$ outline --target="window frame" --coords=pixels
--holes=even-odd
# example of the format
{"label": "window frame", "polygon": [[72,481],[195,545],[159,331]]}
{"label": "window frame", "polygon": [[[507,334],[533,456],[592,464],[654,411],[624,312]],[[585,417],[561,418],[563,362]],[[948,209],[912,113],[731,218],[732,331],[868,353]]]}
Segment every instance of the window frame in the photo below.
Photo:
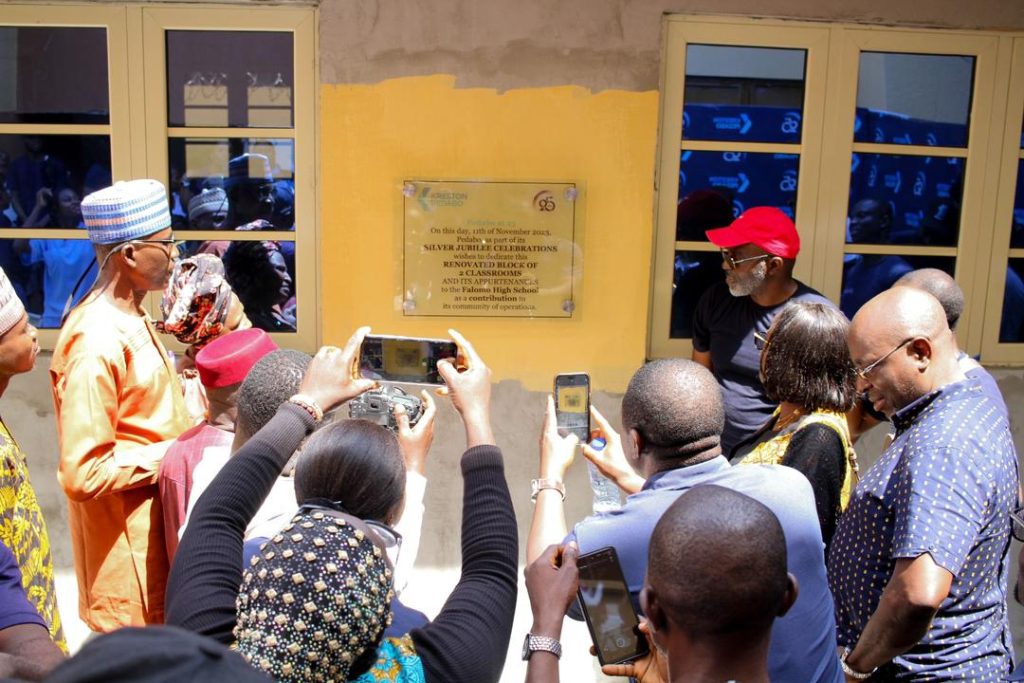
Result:
{"label": "window frame", "polygon": [[[1024,107],[1024,36],[988,31],[968,31],[682,15],[668,15],[663,25],[662,100],[659,124],[659,142],[647,357],[690,356],[692,339],[670,339],[673,259],[677,248],[693,251],[715,251],[713,244],[675,241],[680,149],[760,152],[783,151],[800,155],[796,210],[802,245],[794,275],[838,304],[842,286],[844,253],[946,256],[956,256],[956,277],[965,291],[966,307],[957,331],[961,345],[972,354],[983,351],[986,364],[1024,364],[1024,344],[997,344],[1003,287],[989,266],[1015,256],[1024,257],[1024,249],[1008,250],[1017,161],[1024,158],[1019,127]],[[807,50],[802,138],[800,144],[698,142],[681,139],[686,46],[693,43],[783,48],[802,47]],[[853,142],[860,51],[971,56],[975,59],[968,142],[964,149]],[[952,247],[845,244],[845,231],[851,178],[850,161],[854,152],[926,156],[957,156],[966,159],[958,243]],[[801,31],[816,31],[825,36],[802,44],[793,38]],[[1009,58],[1012,51],[1015,82],[1011,83]]]}
{"label": "window frame", "polygon": [[[0,124],[0,134],[47,134],[104,135],[110,139],[112,176],[114,180],[149,177],[168,184],[168,140],[175,137],[293,139],[296,201],[296,230],[230,234],[233,241],[276,239],[295,242],[297,333],[271,333],[277,344],[312,352],[318,345],[322,327],[318,244],[320,236],[318,125],[318,11],[312,6],[273,7],[233,6],[147,6],[129,3],[53,5],[5,4],[1,26],[101,27],[107,31],[109,124]],[[165,30],[268,30],[294,33],[293,127],[289,128],[172,128],[167,125]],[[0,228],[0,238],[88,239],[82,230]],[[39,329],[39,344],[44,349],[54,349],[60,329]],[[151,292],[144,303],[153,319],[160,319],[160,292]],[[225,232],[190,231],[177,235],[191,239],[225,238]],[[165,346],[180,352],[185,347],[171,337],[164,336]]]}

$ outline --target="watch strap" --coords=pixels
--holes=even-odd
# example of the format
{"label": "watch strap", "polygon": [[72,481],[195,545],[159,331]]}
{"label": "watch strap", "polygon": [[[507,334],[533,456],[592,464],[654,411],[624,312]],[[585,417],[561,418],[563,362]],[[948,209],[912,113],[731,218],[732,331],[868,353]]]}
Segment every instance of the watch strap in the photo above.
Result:
{"label": "watch strap", "polygon": [[558,640],[550,637],[536,635],[527,633],[523,656],[524,661],[529,659],[533,652],[542,651],[550,652],[560,659],[562,652],[561,644]]}
{"label": "watch strap", "polygon": [[566,499],[566,491],[564,483],[561,480],[542,478],[531,480],[531,502],[535,502],[540,491],[545,490],[555,490],[559,492],[563,501]]}

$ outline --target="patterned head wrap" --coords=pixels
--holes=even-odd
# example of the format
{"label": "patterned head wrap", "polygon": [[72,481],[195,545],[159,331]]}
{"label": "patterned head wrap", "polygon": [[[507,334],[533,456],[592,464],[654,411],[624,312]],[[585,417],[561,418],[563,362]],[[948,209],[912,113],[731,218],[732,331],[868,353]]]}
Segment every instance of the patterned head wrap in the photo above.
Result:
{"label": "patterned head wrap", "polygon": [[164,320],[159,329],[174,336],[184,344],[202,346],[223,334],[225,321],[231,308],[232,290],[224,276],[224,266],[220,259],[210,254],[199,254],[177,262],[162,298],[161,304]]}
{"label": "patterned head wrap", "polygon": [[324,511],[301,511],[254,556],[244,576],[237,602],[236,649],[254,665],[282,683],[317,681],[342,683],[349,680],[349,672],[356,661],[376,660],[376,650],[391,619],[392,572],[381,549],[362,532],[344,519]]}

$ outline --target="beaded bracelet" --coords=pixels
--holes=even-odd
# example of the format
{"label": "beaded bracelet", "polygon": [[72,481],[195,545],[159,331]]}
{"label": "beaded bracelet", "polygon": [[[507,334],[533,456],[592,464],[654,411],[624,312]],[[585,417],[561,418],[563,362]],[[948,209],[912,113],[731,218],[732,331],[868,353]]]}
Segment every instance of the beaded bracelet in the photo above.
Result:
{"label": "beaded bracelet", "polygon": [[318,424],[323,420],[324,412],[315,400],[307,395],[301,394],[295,394],[288,399],[288,401],[300,407],[310,414],[316,424]]}

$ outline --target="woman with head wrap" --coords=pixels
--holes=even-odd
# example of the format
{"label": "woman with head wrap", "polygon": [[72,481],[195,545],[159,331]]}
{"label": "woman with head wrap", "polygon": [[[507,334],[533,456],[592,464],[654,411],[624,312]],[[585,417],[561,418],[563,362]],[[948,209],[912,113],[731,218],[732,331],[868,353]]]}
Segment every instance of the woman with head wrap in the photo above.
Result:
{"label": "woman with head wrap", "polygon": [[296,492],[301,508],[296,518],[264,546],[243,577],[239,570],[244,528],[295,449],[327,411],[376,385],[372,380],[351,378],[358,350],[369,328],[361,328],[342,350],[326,346],[314,358],[297,394],[280,408],[273,420],[232,457],[196,505],[177,554],[169,581],[167,621],[233,645],[255,665],[279,681],[391,681],[439,683],[485,683],[499,679],[510,637],[516,594],[518,544],[516,524],[499,451],[495,445],[489,419],[490,371],[468,343],[452,331],[469,368],[460,374],[448,360],[438,363],[454,405],[464,420],[468,447],[461,464],[464,479],[462,577],[435,621],[400,638],[382,638],[390,617],[392,568],[385,551],[401,539],[381,521],[393,519],[403,504],[401,458],[390,431],[356,420],[333,424],[305,444],[296,473]]}
{"label": "woman with head wrap", "polygon": [[240,300],[234,293],[224,276],[224,266],[217,257],[206,253],[176,261],[172,275],[163,294],[161,304],[164,320],[157,325],[159,331],[173,335],[180,342],[187,345],[186,351],[177,358],[176,367],[181,379],[189,411],[195,421],[204,420],[208,408],[204,390],[195,369],[195,355],[207,344],[218,337],[238,329],[246,329],[252,326],[246,315]]}

